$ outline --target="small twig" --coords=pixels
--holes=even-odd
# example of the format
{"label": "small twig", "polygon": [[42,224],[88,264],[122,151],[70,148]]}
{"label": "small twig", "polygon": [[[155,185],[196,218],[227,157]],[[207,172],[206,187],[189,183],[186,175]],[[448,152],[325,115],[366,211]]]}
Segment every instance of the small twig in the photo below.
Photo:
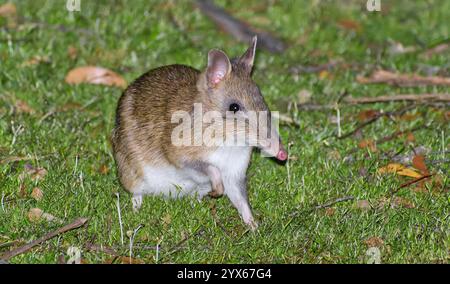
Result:
{"label": "small twig", "polygon": [[280,40],[274,37],[267,32],[263,31],[259,32],[251,27],[240,21],[232,16],[223,9],[217,6],[211,0],[197,0],[196,3],[197,7],[208,17],[213,21],[221,28],[228,33],[234,36],[238,40],[246,43],[250,42],[254,35],[258,35],[258,42],[260,46],[273,53],[282,53],[286,48],[285,44]]}
{"label": "small twig", "polygon": [[344,197],[338,198],[329,202],[328,202],[324,204],[315,206],[314,209],[316,209],[316,210],[330,207],[337,203],[341,202],[350,201],[348,200],[352,200],[355,198],[352,196],[346,196]]}
{"label": "small twig", "polygon": [[0,259],[7,261],[11,258],[26,252],[31,249],[35,246],[55,237],[56,236],[67,232],[81,227],[87,223],[88,219],[86,218],[79,218],[77,219],[71,223],[64,226],[34,241],[28,243],[18,248],[8,252],[4,254],[0,257]]}
{"label": "small twig", "polygon": [[397,95],[384,96],[372,97],[362,97],[358,98],[350,97],[344,99],[344,102],[350,104],[363,104],[378,103],[387,102],[408,101],[427,102],[431,101],[438,102],[450,102],[450,94],[401,94]]}
{"label": "small twig", "polygon": [[433,176],[433,174],[429,174],[415,179],[411,181],[405,183],[401,185],[395,190],[391,193],[391,197],[392,196],[397,193],[400,189],[407,187],[420,181],[428,178],[432,176]]}

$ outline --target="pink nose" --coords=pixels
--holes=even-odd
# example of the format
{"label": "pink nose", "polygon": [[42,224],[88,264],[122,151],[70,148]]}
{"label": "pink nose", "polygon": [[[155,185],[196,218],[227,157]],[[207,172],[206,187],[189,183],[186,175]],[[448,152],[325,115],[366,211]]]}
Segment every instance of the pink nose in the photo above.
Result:
{"label": "pink nose", "polygon": [[288,157],[288,155],[286,151],[284,150],[280,150],[277,155],[277,159],[281,161],[285,161]]}

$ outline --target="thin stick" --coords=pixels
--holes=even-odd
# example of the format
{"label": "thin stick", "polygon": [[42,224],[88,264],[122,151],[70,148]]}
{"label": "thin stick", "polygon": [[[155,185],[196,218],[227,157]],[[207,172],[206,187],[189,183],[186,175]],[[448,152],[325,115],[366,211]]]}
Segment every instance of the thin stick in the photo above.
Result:
{"label": "thin stick", "polygon": [[79,218],[77,219],[71,223],[64,226],[34,241],[28,243],[18,248],[8,252],[4,254],[0,257],[0,259],[7,261],[13,257],[26,252],[33,248],[35,246],[55,237],[56,236],[81,227],[89,220],[86,218]]}
{"label": "thin stick", "polygon": [[417,178],[411,181],[405,183],[401,185],[391,193],[391,197],[395,194],[401,189],[407,187],[420,181],[428,178],[434,175],[432,174],[428,174],[430,175],[426,175],[419,178]]}
{"label": "thin stick", "polygon": [[273,53],[282,53],[286,48],[285,43],[266,32],[262,31],[260,32],[240,21],[232,16],[223,9],[215,5],[212,1],[206,0],[197,0],[196,3],[197,7],[208,17],[213,21],[222,29],[233,36],[238,40],[246,43],[250,42],[254,35],[258,35],[258,42],[260,46]]}
{"label": "thin stick", "polygon": [[348,200],[352,200],[355,198],[352,196],[346,196],[344,197],[338,198],[334,200],[321,205],[316,206],[315,209],[321,209],[330,207],[335,204],[341,202],[350,201]]}
{"label": "thin stick", "polygon": [[361,104],[380,103],[385,102],[408,101],[416,101],[421,102],[425,101],[450,102],[450,94],[401,94],[397,95],[382,96],[374,97],[363,97],[359,98],[349,97],[344,99],[344,102],[351,104]]}

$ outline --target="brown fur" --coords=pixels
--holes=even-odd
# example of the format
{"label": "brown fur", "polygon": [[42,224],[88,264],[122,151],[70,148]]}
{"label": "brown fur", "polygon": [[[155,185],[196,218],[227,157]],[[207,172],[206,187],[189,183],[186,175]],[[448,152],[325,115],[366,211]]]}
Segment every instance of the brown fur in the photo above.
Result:
{"label": "brown fur", "polygon": [[[141,76],[128,87],[120,99],[117,110],[116,123],[112,138],[114,153],[121,183],[128,191],[132,191],[143,175],[141,169],[143,165],[158,165],[170,164],[181,167],[190,162],[201,161],[204,156],[215,149],[214,147],[199,146],[179,147],[172,146],[171,139],[172,130],[176,125],[171,123],[171,116],[174,111],[181,110],[192,112],[194,103],[203,103],[203,112],[215,110],[225,114],[231,101],[237,101],[248,110],[268,110],[263,98],[251,78],[247,67],[235,59],[232,63],[232,69],[226,80],[212,89],[206,82],[206,74],[187,66],[181,65],[173,65],[156,68]],[[217,185],[217,192],[223,192],[223,185]]]}

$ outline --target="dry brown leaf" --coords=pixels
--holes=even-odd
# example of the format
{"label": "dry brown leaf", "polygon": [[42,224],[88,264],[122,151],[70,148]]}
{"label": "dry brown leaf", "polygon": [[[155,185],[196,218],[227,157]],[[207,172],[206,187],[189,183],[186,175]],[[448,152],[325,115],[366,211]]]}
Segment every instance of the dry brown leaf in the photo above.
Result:
{"label": "dry brown leaf", "polygon": [[383,70],[379,70],[372,73],[371,77],[365,77],[357,76],[357,82],[364,84],[385,83],[391,85],[406,87],[419,86],[435,85],[439,85],[450,86],[450,78],[433,76],[426,77],[415,74],[404,74],[394,73],[389,71]]}
{"label": "dry brown leaf", "polygon": [[28,219],[32,222],[37,222],[42,219],[47,221],[50,222],[56,220],[56,217],[48,213],[42,212],[44,211],[39,208],[34,208],[30,209],[27,215],[28,215]]}
{"label": "dry brown leaf", "polygon": [[341,27],[347,30],[350,30],[359,31],[362,29],[360,24],[358,22],[351,20],[345,19],[341,19],[343,20],[339,20],[337,24]]}
{"label": "dry brown leaf", "polygon": [[365,244],[369,247],[377,247],[379,248],[383,246],[384,244],[384,240],[379,237],[371,237],[365,240],[364,239],[364,244]]}
{"label": "dry brown leaf", "polygon": [[110,70],[101,67],[89,66],[82,67],[78,67],[70,71],[66,76],[65,81],[70,84],[79,84],[83,83],[98,84],[121,87],[121,88],[125,88],[127,85],[126,81],[118,74]]}
{"label": "dry brown leaf", "polygon": [[17,12],[17,8],[16,8],[15,4],[11,3],[7,3],[0,6],[0,16],[5,17],[12,17],[16,16]]}
{"label": "dry brown leaf", "polygon": [[415,142],[415,137],[413,133],[412,132],[408,132],[406,136],[406,141],[409,142]]}
{"label": "dry brown leaf", "polygon": [[424,175],[428,175],[429,173],[429,172],[425,163],[425,159],[423,155],[415,155],[412,160],[412,166],[417,169]]}
{"label": "dry brown leaf", "polygon": [[404,121],[411,121],[415,120],[419,118],[419,114],[415,113],[417,114],[405,114],[401,115],[398,119]]}
{"label": "dry brown leaf", "polygon": [[376,152],[377,150],[376,144],[374,140],[372,139],[364,139],[360,141],[359,140],[358,147],[361,149],[367,148],[372,152]]}
{"label": "dry brown leaf", "polygon": [[411,168],[407,168],[403,165],[398,163],[391,163],[387,165],[387,166],[379,168],[377,172],[380,174],[391,173],[403,176],[406,176],[414,178],[418,178],[422,177],[422,175]]}
{"label": "dry brown leaf", "polygon": [[27,215],[30,222],[35,222],[39,221],[43,213],[44,212],[40,209],[38,208],[34,208],[30,209]]}
{"label": "dry brown leaf", "polygon": [[444,120],[447,121],[449,121],[450,119],[450,111],[446,111],[443,115],[444,116]]}
{"label": "dry brown leaf", "polygon": [[376,117],[380,114],[379,111],[375,110],[363,110],[365,111],[361,111],[358,115],[358,119],[361,123],[362,122],[372,119]]}
{"label": "dry brown leaf", "polygon": [[105,165],[104,164],[100,166],[99,171],[100,173],[104,175],[108,174],[109,170],[109,168]]}
{"label": "dry brown leaf", "polygon": [[40,201],[43,197],[43,191],[38,187],[34,187],[36,188],[33,188],[31,195],[35,200]]}

